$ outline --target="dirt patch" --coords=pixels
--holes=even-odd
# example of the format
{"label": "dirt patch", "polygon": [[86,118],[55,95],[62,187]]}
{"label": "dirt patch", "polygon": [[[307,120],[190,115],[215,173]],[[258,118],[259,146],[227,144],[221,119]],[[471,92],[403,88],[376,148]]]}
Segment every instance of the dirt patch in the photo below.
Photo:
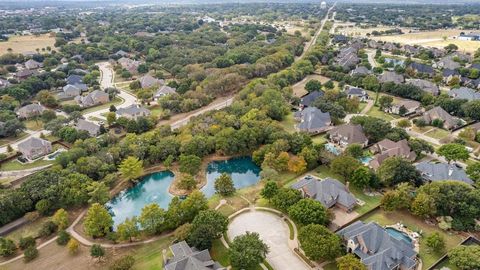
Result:
{"label": "dirt patch", "polygon": [[10,37],[8,41],[4,42],[0,42],[0,54],[7,53],[10,47],[14,53],[21,53],[29,51],[34,51],[38,48],[39,49],[45,48],[49,45],[52,49],[54,48],[55,38],[50,36],[48,33],[43,35],[35,36],[34,35],[22,36],[14,36]]}
{"label": "dirt patch", "polygon": [[323,84],[330,80],[330,79],[324,76],[316,74],[312,74],[305,77],[304,79],[297,83],[292,86],[294,96],[299,97],[301,97],[309,93],[305,90],[305,86],[310,80],[314,80],[314,79],[319,81]]}

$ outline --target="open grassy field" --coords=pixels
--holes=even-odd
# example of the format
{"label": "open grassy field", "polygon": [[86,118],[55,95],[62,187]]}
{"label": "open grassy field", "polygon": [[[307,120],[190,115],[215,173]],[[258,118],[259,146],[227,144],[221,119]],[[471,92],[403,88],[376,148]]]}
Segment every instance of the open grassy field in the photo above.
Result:
{"label": "open grassy field", "polygon": [[9,161],[1,165],[0,170],[1,171],[12,171],[29,169],[36,168],[42,166],[48,165],[54,163],[54,161],[40,159],[31,163],[27,163],[23,164],[18,161],[15,159],[10,161]]}
{"label": "open grassy field", "polygon": [[292,133],[295,132],[295,124],[297,123],[294,118],[293,113],[294,112],[290,112],[281,122],[279,122],[280,124],[283,128],[285,130],[288,132]]}
{"label": "open grassy field", "polygon": [[[362,37],[366,36],[374,31],[383,31],[395,29],[393,27],[387,26],[381,26],[364,28],[357,26],[356,27],[354,23],[336,23],[336,33],[345,35],[350,36],[362,36]],[[409,30],[403,30],[405,31],[403,32],[407,31]]]}
{"label": "open grassy field", "polygon": [[48,33],[43,35],[35,36],[31,35],[25,36],[14,36],[10,37],[8,41],[4,42],[0,42],[0,54],[7,53],[9,48],[11,48],[12,52],[19,53],[30,51],[34,51],[38,48],[39,49],[45,48],[48,46],[54,48],[55,38],[50,36]]}
{"label": "open grassy field", "polygon": [[419,255],[423,263],[422,269],[427,269],[443,256],[443,254],[436,253],[430,250],[426,245],[424,236],[437,232],[445,239],[446,249],[447,251],[459,244],[462,240],[461,236],[444,231],[433,225],[428,225],[420,219],[407,212],[398,211],[389,213],[380,209],[369,214],[362,218],[365,221],[374,221],[382,225],[391,225],[397,223],[402,223],[409,229],[417,232],[421,232],[422,236],[420,239],[420,248]]}

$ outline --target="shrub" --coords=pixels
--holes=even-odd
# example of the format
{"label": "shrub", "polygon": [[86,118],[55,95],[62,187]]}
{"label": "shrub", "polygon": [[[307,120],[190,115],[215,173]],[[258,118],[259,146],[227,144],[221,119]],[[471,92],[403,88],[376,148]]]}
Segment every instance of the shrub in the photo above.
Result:
{"label": "shrub", "polygon": [[35,246],[36,244],[36,242],[34,238],[30,236],[26,236],[28,237],[24,237],[20,238],[19,243],[19,248],[22,250],[24,250],[31,246]]}
{"label": "shrub", "polygon": [[15,243],[10,239],[0,237],[0,256],[7,257],[12,255],[15,253],[16,247]]}
{"label": "shrub", "polygon": [[68,241],[67,248],[70,254],[72,254],[72,255],[77,253],[79,248],[79,243],[76,239],[72,238]]}
{"label": "shrub", "polygon": [[57,241],[56,239],[57,244],[64,246],[65,245],[69,242],[70,238],[70,236],[65,230],[61,230],[58,234],[58,236]]}
{"label": "shrub", "polygon": [[33,260],[38,257],[38,251],[36,247],[34,246],[29,246],[24,252],[24,260],[25,262],[29,262]]}
{"label": "shrub", "polygon": [[128,255],[126,255],[114,261],[112,264],[109,268],[111,270],[127,270],[131,269],[135,262],[135,260],[132,256]]}
{"label": "shrub", "polygon": [[90,255],[95,258],[99,258],[104,256],[105,255],[105,251],[102,246],[101,246],[98,244],[93,244],[90,250]]}
{"label": "shrub", "polygon": [[57,230],[57,226],[54,222],[50,221],[48,221],[42,225],[42,228],[39,233],[41,237],[47,237],[53,234]]}

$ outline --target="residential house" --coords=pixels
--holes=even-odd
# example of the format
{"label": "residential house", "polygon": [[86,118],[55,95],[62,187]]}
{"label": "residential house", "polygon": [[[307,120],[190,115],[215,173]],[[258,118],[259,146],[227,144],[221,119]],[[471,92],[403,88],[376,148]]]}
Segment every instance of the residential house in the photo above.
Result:
{"label": "residential house", "polygon": [[157,86],[163,85],[164,83],[164,81],[159,79],[157,79],[152,76],[148,74],[145,75],[139,78],[139,81],[143,89],[152,87]]}
{"label": "residential house", "polygon": [[360,60],[357,55],[357,49],[356,49],[352,47],[348,47],[340,50],[340,53],[337,55],[336,60],[337,65],[341,66],[344,70],[349,70],[356,66],[360,61]]}
{"label": "residential house", "polygon": [[33,160],[46,155],[52,152],[52,146],[51,142],[48,141],[43,139],[31,136],[26,140],[18,144],[18,151],[22,153],[22,156],[30,160]]}
{"label": "residential house", "polygon": [[190,247],[185,241],[181,241],[170,246],[170,250],[174,257],[167,259],[163,269],[168,270],[227,270],[217,262],[213,261],[211,257],[208,249],[200,251]]}
{"label": "residential house", "polygon": [[329,112],[324,113],[317,108],[313,107],[309,107],[301,111],[296,112],[294,116],[297,121],[301,122],[294,127],[299,131],[313,134],[317,134],[326,131],[332,124]]}
{"label": "residential house", "polygon": [[458,40],[467,41],[475,41],[480,40],[480,34],[472,33],[468,34],[462,33],[457,37]]}
{"label": "residential house", "polygon": [[406,81],[408,84],[413,85],[419,88],[423,91],[432,94],[433,96],[437,96],[440,92],[439,88],[437,85],[430,81],[421,79],[410,79]]}
{"label": "residential house", "polygon": [[404,52],[405,52],[411,55],[415,55],[419,53],[420,51],[420,49],[414,46],[410,45],[405,45],[403,48]]}
{"label": "residential house", "polygon": [[62,88],[63,92],[59,93],[58,97],[61,99],[72,98],[73,98],[81,94],[82,90],[74,85],[68,84]]}
{"label": "residential house", "polygon": [[430,51],[434,57],[434,58],[438,58],[443,56],[445,55],[445,51],[442,49],[441,49],[434,47],[430,47],[432,48],[428,48],[428,51]]}
{"label": "residential house", "polygon": [[368,140],[363,131],[363,128],[359,125],[347,124],[335,127],[328,132],[329,140],[334,143],[340,145],[341,147],[345,147],[351,144],[359,144],[364,147],[368,145]]}
{"label": "residential house", "polygon": [[304,108],[309,106],[315,101],[319,98],[324,96],[324,92],[320,90],[318,91],[313,91],[304,96],[300,99],[300,107]]}
{"label": "residential house", "polygon": [[411,100],[403,100],[399,102],[391,105],[387,110],[387,112],[394,114],[401,115],[408,115],[419,112],[421,110],[421,106],[420,102]]}
{"label": "residential house", "polygon": [[120,51],[117,51],[114,55],[122,57],[128,57],[129,55],[130,54],[122,50],[118,50]]}
{"label": "residential house", "polygon": [[354,76],[357,75],[363,76],[367,75],[372,74],[372,71],[367,68],[364,66],[358,66],[353,70],[351,71],[350,75]]}
{"label": "residential house", "polygon": [[352,253],[359,257],[360,261],[370,270],[412,270],[416,269],[417,261],[417,253],[412,242],[392,236],[385,228],[374,222],[366,223],[362,221],[357,221],[337,232],[345,244],[347,252]]}
{"label": "residential house", "polygon": [[82,84],[84,83],[83,80],[83,76],[78,75],[74,74],[70,75],[66,78],[67,85],[68,84],[74,85],[78,84]]}
{"label": "residential house", "polygon": [[22,107],[17,110],[17,112],[16,112],[19,118],[25,118],[23,119],[30,118],[36,116],[40,116],[46,109],[45,107],[39,104],[35,103],[34,103]]}
{"label": "residential house", "polygon": [[471,55],[462,53],[457,51],[458,52],[454,52],[448,56],[452,58],[453,59],[457,59],[463,62],[470,62],[474,59],[473,58]]}
{"label": "residential house", "polygon": [[461,67],[460,63],[459,63],[455,61],[449,57],[445,57],[440,60],[440,61],[436,63],[436,65],[438,68],[455,70]]}
{"label": "residential house", "polygon": [[476,91],[473,89],[465,87],[459,87],[461,88],[451,89],[448,94],[453,98],[456,99],[465,99],[469,101],[476,100],[480,99],[480,93]]}
{"label": "residential house", "polygon": [[432,77],[435,75],[435,72],[432,66],[427,65],[415,62],[413,62],[407,67],[409,68],[416,72],[418,74],[426,74]]}
{"label": "residential house", "polygon": [[75,97],[75,100],[80,106],[85,107],[89,107],[102,104],[107,103],[111,100],[109,100],[109,95],[106,93],[102,91],[98,90],[94,90],[85,96],[80,96]]}
{"label": "residential house", "polygon": [[370,150],[375,154],[373,158],[369,163],[369,165],[372,169],[377,170],[385,159],[392,157],[401,157],[410,161],[414,161],[417,157],[415,152],[411,151],[409,146],[407,140],[404,139],[397,142],[392,141],[388,139],[385,139],[370,147]]}
{"label": "residential house", "polygon": [[99,135],[100,133],[100,126],[94,123],[83,119],[79,119],[76,124],[75,127],[77,130],[83,131],[87,131],[88,132],[90,136],[95,137]]}
{"label": "residential house", "polygon": [[458,181],[466,183],[470,185],[474,183],[468,176],[464,170],[452,164],[443,163],[421,162],[415,165],[416,169],[420,172],[425,182],[429,182],[449,180]]}
{"label": "residential house", "polygon": [[31,59],[27,61],[26,61],[24,65],[25,65],[26,68],[30,70],[37,69],[43,67],[43,64],[32,59]]}
{"label": "residential house", "polygon": [[394,44],[390,42],[386,42],[383,46],[382,49],[386,51],[392,51],[397,49],[397,46]]}
{"label": "residential house", "polygon": [[15,73],[14,77],[19,80],[24,80],[33,75],[37,74],[39,73],[34,70],[24,69],[25,70],[21,70]]}
{"label": "residential house", "polygon": [[402,84],[405,80],[403,75],[401,74],[397,74],[396,72],[392,71],[384,71],[379,77],[379,81],[382,83],[392,82],[396,84]]}
{"label": "residential house", "polygon": [[458,70],[446,69],[445,68],[442,72],[443,79],[444,83],[448,84],[452,78],[456,77],[460,79],[461,76]]}
{"label": "residential house", "polygon": [[127,107],[118,109],[116,113],[118,117],[123,117],[127,118],[131,120],[136,120],[140,117],[146,117],[150,115],[151,114],[150,110],[147,109],[137,104],[133,104]]}
{"label": "residential house", "polygon": [[363,89],[355,87],[348,87],[345,91],[346,94],[348,99],[356,98],[360,101],[362,102],[366,102],[369,98],[369,96],[367,92]]}
{"label": "residential house", "polygon": [[373,40],[370,40],[367,42],[367,46],[370,48],[376,49],[380,47],[381,46],[377,41]]}
{"label": "residential house", "polygon": [[334,35],[332,40],[334,44],[335,43],[347,43],[348,41],[348,37],[344,35],[340,35],[341,34],[337,35]]}
{"label": "residential house", "polygon": [[335,206],[347,212],[351,212],[356,204],[356,199],[344,184],[343,184],[337,180],[331,178],[327,178],[322,180],[316,178],[310,175],[307,175],[299,181],[293,184],[291,187],[293,189],[299,190],[304,198],[310,198],[320,202],[324,206],[328,209]]}
{"label": "residential house", "polygon": [[166,85],[164,85],[160,87],[159,88],[155,94],[154,94],[153,98],[156,100],[157,100],[164,96],[170,95],[176,93],[176,89],[168,86]]}
{"label": "residential house", "polygon": [[9,86],[11,84],[7,81],[9,80],[7,80],[0,78],[0,89],[4,88]]}
{"label": "residential house", "polygon": [[138,67],[140,66],[141,62],[139,61],[133,60],[129,58],[123,57],[117,60],[117,61],[121,66],[132,74],[136,74],[138,71]]}
{"label": "residential house", "polygon": [[480,63],[475,63],[471,64],[468,68],[469,69],[476,69],[480,71]]}
{"label": "residential house", "polygon": [[419,118],[422,119],[429,124],[436,120],[440,120],[443,124],[443,127],[448,130],[453,129],[460,126],[462,124],[462,120],[458,118],[452,116],[447,112],[443,109],[441,107],[437,106],[426,112],[423,115],[423,116]]}
{"label": "residential house", "polygon": [[472,79],[465,77],[461,77],[461,82],[464,86],[469,87],[476,89],[480,89],[480,78],[476,79]]}

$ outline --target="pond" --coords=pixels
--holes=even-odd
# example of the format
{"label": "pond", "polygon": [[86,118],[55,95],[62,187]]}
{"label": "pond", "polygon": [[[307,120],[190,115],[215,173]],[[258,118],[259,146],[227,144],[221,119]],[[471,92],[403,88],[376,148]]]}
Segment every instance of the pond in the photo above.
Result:
{"label": "pond", "polygon": [[126,219],[135,216],[139,216],[143,207],[148,204],[153,203],[157,203],[162,208],[167,209],[170,202],[173,197],[168,191],[171,184],[174,178],[174,174],[170,171],[160,171],[162,172],[157,172],[144,177],[138,184],[123,191],[116,196],[105,205],[110,211],[113,217],[115,227]]}
{"label": "pond", "polygon": [[254,185],[260,180],[260,173],[261,169],[254,163],[250,157],[242,157],[238,158],[235,158],[223,161],[215,161],[208,164],[206,172],[207,183],[201,190],[208,198],[215,194],[214,184],[216,179],[223,173],[227,173],[231,176],[235,186],[238,189]]}

